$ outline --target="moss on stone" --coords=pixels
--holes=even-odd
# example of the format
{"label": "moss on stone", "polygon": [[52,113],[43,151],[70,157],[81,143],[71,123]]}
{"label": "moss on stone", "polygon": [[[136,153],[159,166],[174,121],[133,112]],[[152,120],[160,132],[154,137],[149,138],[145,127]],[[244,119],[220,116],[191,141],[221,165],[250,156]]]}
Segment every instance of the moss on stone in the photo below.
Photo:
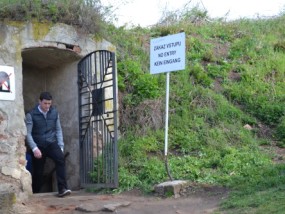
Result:
{"label": "moss on stone", "polygon": [[17,63],[21,63],[22,59],[21,53],[22,45],[21,41],[18,34],[14,34],[13,36],[12,34],[12,39],[15,46],[16,51],[15,54],[15,58]]}
{"label": "moss on stone", "polygon": [[16,202],[16,197],[15,193],[7,192],[3,193],[1,193],[0,196],[0,213],[10,213],[11,210],[13,206]]}
{"label": "moss on stone", "polygon": [[0,31],[0,45],[3,44],[6,38],[6,32],[4,31]]}
{"label": "moss on stone", "polygon": [[38,41],[39,40],[43,39],[49,32],[52,25],[52,23],[50,22],[42,22],[44,23],[37,22],[33,22],[33,34],[34,40]]}
{"label": "moss on stone", "polygon": [[13,27],[20,28],[25,26],[27,24],[25,22],[21,21],[7,21],[5,24]]}
{"label": "moss on stone", "polygon": [[111,45],[107,47],[108,50],[112,52],[116,52],[116,47],[112,45]]}
{"label": "moss on stone", "polygon": [[98,34],[93,34],[92,36],[92,40],[96,42],[102,42],[103,40],[102,36],[101,36]]}

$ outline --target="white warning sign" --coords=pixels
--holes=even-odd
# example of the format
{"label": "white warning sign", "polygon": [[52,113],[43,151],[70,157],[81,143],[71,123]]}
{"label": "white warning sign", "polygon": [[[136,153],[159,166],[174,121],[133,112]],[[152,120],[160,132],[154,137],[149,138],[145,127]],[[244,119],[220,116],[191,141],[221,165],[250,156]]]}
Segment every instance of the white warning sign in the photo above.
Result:
{"label": "white warning sign", "polygon": [[15,79],[14,68],[10,66],[1,66],[0,64],[0,100],[14,100],[15,98]]}
{"label": "white warning sign", "polygon": [[151,40],[150,48],[150,73],[153,74],[166,72],[182,70],[185,69],[185,34],[184,32],[182,33],[176,34],[163,37],[157,38]]}

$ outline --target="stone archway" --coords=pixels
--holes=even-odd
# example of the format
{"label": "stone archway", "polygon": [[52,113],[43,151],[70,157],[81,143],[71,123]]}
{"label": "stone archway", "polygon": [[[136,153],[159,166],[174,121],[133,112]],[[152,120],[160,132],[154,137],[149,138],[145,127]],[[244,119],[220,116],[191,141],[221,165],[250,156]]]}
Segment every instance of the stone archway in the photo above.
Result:
{"label": "stone archway", "polygon": [[8,21],[4,22],[0,22],[0,65],[12,67],[14,72],[15,86],[14,94],[15,98],[11,100],[0,99],[0,144],[0,201],[9,197],[5,206],[1,204],[0,211],[12,209],[15,202],[20,204],[25,199],[27,199],[31,192],[31,176],[25,168],[26,163],[25,154],[25,141],[26,129],[24,121],[26,111],[37,102],[39,91],[45,89],[50,91],[54,97],[54,103],[58,109],[61,115],[61,121],[64,132],[64,140],[66,144],[66,149],[70,154],[67,164],[68,183],[72,189],[78,188],[80,184],[78,158],[79,154],[78,143],[78,103],[77,80],[77,62],[86,55],[97,50],[104,50],[115,51],[115,47],[110,43],[103,39],[97,40],[93,37],[79,32],[72,26],[59,23],[43,23],[11,22]]}

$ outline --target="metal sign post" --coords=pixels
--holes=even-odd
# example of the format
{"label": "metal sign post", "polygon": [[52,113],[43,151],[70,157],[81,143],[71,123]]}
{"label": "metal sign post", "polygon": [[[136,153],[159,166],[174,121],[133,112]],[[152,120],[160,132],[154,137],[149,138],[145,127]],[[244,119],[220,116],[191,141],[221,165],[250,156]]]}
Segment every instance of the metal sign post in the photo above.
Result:
{"label": "metal sign post", "polygon": [[164,153],[165,165],[167,173],[171,181],[173,181],[173,179],[170,172],[169,168],[167,154],[168,156],[168,123],[169,101],[169,88],[170,76],[170,72],[167,72],[166,79],[166,98],[165,115],[165,140]]}
{"label": "metal sign post", "polygon": [[168,150],[168,117],[169,113],[168,115],[169,109],[169,88],[170,76],[170,72],[167,72],[166,79],[166,96],[165,113],[165,140],[164,155],[167,156]]}
{"label": "metal sign post", "polygon": [[173,180],[169,170],[167,157],[168,151],[168,119],[169,113],[168,115],[169,107],[169,92],[170,72],[173,71],[181,70],[185,69],[185,32],[158,38],[151,40],[150,53],[150,73],[153,74],[167,72],[166,81],[166,96],[165,119],[165,143],[164,148],[165,164],[168,175],[171,181]]}

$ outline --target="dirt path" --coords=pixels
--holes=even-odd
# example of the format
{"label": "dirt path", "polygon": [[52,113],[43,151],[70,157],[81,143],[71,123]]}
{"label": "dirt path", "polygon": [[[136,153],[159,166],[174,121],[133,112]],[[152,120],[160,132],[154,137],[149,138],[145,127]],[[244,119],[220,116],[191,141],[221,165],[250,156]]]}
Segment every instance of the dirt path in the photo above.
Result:
{"label": "dirt path", "polygon": [[94,213],[102,214],[107,212],[102,209],[105,206],[117,207],[112,211],[117,214],[197,214],[214,213],[218,208],[219,203],[227,196],[228,191],[222,188],[212,187],[206,187],[208,188],[188,189],[185,195],[179,198],[169,197],[171,198],[164,198],[152,196],[144,196],[135,190],[115,195],[87,193],[83,191],[79,191],[73,192],[70,196],[63,198],[56,197],[54,193],[42,194],[35,194],[29,202],[21,205],[20,209],[22,214],[31,214],[35,213],[40,214],[73,214]]}

